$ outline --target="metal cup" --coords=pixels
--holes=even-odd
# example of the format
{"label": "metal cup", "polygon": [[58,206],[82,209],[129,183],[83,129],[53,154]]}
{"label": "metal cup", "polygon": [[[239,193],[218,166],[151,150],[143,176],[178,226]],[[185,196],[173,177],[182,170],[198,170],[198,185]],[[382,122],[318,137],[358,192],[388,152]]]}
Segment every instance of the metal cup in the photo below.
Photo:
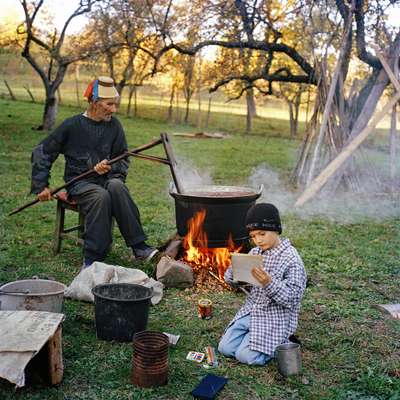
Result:
{"label": "metal cup", "polygon": [[285,377],[296,374],[300,373],[301,369],[301,358],[300,345],[295,343],[286,343],[276,347],[275,354],[277,362],[278,371]]}

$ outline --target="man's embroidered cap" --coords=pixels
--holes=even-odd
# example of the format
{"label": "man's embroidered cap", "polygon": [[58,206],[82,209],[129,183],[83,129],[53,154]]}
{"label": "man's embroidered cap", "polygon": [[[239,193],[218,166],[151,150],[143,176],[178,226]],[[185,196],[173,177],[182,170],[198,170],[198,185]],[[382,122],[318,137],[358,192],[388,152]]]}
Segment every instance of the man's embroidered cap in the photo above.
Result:
{"label": "man's embroidered cap", "polygon": [[84,97],[85,97],[90,101],[96,101],[99,99],[107,99],[112,98],[119,97],[119,94],[114,85],[114,82],[112,78],[104,76],[99,76],[98,78],[93,80],[88,86],[84,93]]}

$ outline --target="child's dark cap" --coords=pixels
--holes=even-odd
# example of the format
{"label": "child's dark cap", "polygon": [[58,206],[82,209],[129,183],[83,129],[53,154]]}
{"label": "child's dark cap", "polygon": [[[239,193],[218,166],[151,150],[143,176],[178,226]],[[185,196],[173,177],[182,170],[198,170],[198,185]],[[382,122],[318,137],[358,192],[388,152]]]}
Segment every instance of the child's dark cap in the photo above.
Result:
{"label": "child's dark cap", "polygon": [[278,209],[272,204],[268,203],[260,203],[254,205],[248,210],[245,223],[246,227],[249,231],[254,230],[259,230],[274,231],[280,234],[282,233],[281,221]]}

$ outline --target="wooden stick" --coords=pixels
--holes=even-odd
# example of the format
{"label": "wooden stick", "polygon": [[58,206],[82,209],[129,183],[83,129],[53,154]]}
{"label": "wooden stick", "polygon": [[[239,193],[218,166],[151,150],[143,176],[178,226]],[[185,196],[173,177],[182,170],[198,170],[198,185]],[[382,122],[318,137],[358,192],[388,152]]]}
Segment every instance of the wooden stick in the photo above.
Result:
{"label": "wooden stick", "polygon": [[154,156],[128,152],[130,156],[138,158],[145,159],[151,161],[153,161],[165,164],[170,166],[170,162],[166,159],[159,157]]}
{"label": "wooden stick", "polygon": [[227,289],[233,291],[233,288],[226,283],[226,282],[219,278],[216,274],[209,270],[208,269],[208,273],[213,277],[222,285]]}
{"label": "wooden stick", "polygon": [[[111,165],[136,153],[138,153],[153,147],[162,143],[161,138],[156,140],[149,143],[131,150],[120,155],[108,161],[108,165]],[[64,184],[63,185],[51,190],[50,192],[52,196],[61,190],[69,186],[77,181],[82,179],[97,172],[93,168],[77,176]],[[38,197],[36,199],[14,210],[8,214],[10,216],[16,214],[21,211],[39,202]]]}
{"label": "wooden stick", "polygon": [[397,92],[386,104],[380,112],[374,116],[372,122],[357,135],[342,151],[335,159],[330,162],[327,166],[314,180],[311,184],[302,194],[297,200],[294,205],[296,207],[301,207],[317,193],[327,181],[358,147],[369,135],[375,127],[400,99],[400,92]]}
{"label": "wooden stick", "polygon": [[35,103],[35,99],[31,91],[28,86],[24,86],[24,87],[28,93],[33,103]]}
{"label": "wooden stick", "polygon": [[384,57],[380,49],[377,45],[371,43],[372,49],[373,47],[376,53],[376,54],[385,70],[390,80],[395,88],[397,92],[400,92],[400,83],[398,79],[396,77],[389,65],[387,61]]}
{"label": "wooden stick", "polygon": [[[208,273],[220,282],[225,288],[231,291],[234,291],[234,289],[224,281],[221,279],[215,274],[211,271],[209,269]],[[240,290],[247,295],[251,294],[245,289],[239,285],[238,288]]]}
{"label": "wooden stick", "polygon": [[169,165],[174,182],[177,192],[178,193],[183,193],[183,188],[180,182],[176,173],[175,167],[177,163],[175,159],[169,139],[168,135],[165,133],[161,133],[161,137],[165,152],[170,163]]}
{"label": "wooden stick", "polygon": [[17,100],[10,86],[7,81],[7,80],[4,79],[4,82],[9,92],[10,96],[13,101],[16,101]]}
{"label": "wooden stick", "polygon": [[348,19],[343,37],[343,41],[339,56],[330,87],[328,93],[324,110],[321,124],[316,144],[314,150],[308,175],[306,182],[308,186],[313,178],[315,168],[322,143],[325,136],[325,132],[328,126],[328,121],[332,106],[333,100],[342,66],[343,62],[343,58],[345,53],[348,39],[351,33],[352,13],[349,14]]}

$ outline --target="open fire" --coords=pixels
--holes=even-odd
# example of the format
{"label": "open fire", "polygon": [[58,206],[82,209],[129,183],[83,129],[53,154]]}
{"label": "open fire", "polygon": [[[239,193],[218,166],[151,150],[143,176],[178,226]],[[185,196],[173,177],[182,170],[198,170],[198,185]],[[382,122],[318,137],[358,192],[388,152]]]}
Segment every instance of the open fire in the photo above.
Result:
{"label": "open fire", "polygon": [[243,246],[235,246],[235,245],[230,234],[227,244],[227,247],[219,248],[208,248],[208,240],[206,232],[203,230],[203,226],[206,215],[206,210],[200,210],[188,221],[188,232],[184,239],[183,244],[184,253],[183,260],[192,266],[193,270],[197,272],[203,268],[209,269],[217,273],[222,280],[224,273],[230,264],[231,258],[230,253],[240,251]]}

